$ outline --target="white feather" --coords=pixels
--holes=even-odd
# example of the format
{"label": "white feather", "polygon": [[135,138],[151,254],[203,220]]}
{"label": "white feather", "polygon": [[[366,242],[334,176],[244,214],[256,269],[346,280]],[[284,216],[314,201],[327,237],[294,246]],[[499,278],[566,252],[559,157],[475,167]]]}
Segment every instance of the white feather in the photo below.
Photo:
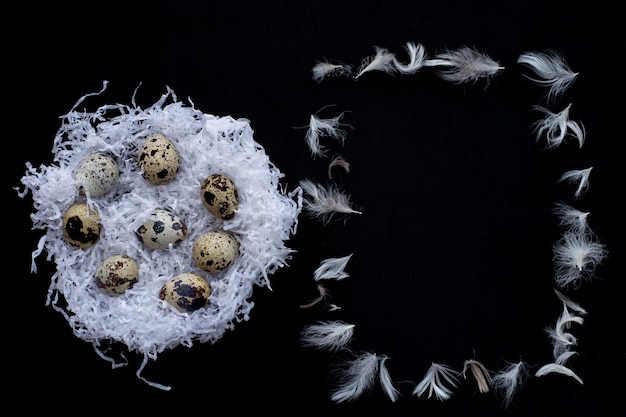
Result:
{"label": "white feather", "polygon": [[541,112],[545,114],[544,118],[538,121],[532,126],[536,134],[536,140],[538,141],[542,139],[546,139],[546,148],[551,149],[555,148],[562,144],[567,138],[572,137],[578,141],[579,148],[581,148],[584,142],[586,134],[583,126],[576,121],[570,120],[569,116],[571,105],[570,103],[566,108],[559,112],[555,113],[548,109],[542,106],[533,106],[533,109]]}
{"label": "white feather", "polygon": [[567,232],[553,245],[553,256],[555,272],[555,281],[559,288],[563,288],[571,285],[578,286],[583,279],[590,279],[594,277],[596,268],[603,260],[608,253],[604,245],[596,241],[590,235]]}
{"label": "white feather", "polygon": [[309,122],[305,136],[305,141],[314,158],[318,156],[325,157],[326,155],[326,147],[320,143],[320,138],[325,137],[331,137],[338,140],[343,146],[347,133],[344,127],[350,126],[341,122],[346,112],[343,112],[336,116],[331,118],[320,118],[317,113],[310,115]]}
{"label": "white feather", "polygon": [[385,48],[375,46],[375,54],[364,59],[357,70],[355,80],[360,78],[364,74],[373,71],[381,71],[392,75],[397,69],[395,65],[395,55]]}
{"label": "white feather", "polygon": [[301,332],[301,342],[303,346],[326,350],[332,352],[336,352],[346,347],[353,337],[354,325],[340,321],[321,321],[316,324],[312,324],[305,327]]}
{"label": "white feather", "polygon": [[327,61],[318,61],[312,69],[312,77],[315,82],[320,83],[325,79],[330,77],[341,76],[347,76],[351,75],[352,70],[352,66],[342,63],[334,63]]}
{"label": "white feather", "polygon": [[413,395],[420,397],[428,391],[428,398],[431,398],[434,394],[437,399],[441,401],[449,400],[453,393],[453,389],[457,388],[458,384],[458,378],[459,374],[447,365],[432,363],[422,380],[416,385],[413,391]]}
{"label": "white feather", "polygon": [[349,361],[343,362],[337,370],[338,374],[338,381],[336,386],[332,389],[331,400],[335,402],[340,403],[353,400],[358,398],[365,392],[371,389],[375,382],[379,367],[379,359],[377,355],[373,353],[364,353],[354,359]]}
{"label": "white feather", "polygon": [[405,45],[405,49],[409,57],[409,59],[406,64],[400,61],[394,56],[393,58],[393,62],[398,72],[405,74],[413,74],[417,72],[422,68],[423,68],[426,60],[426,52],[424,47],[422,44],[418,44],[411,42],[407,42]]}
{"label": "white feather", "polygon": [[337,258],[328,258],[322,261],[319,265],[314,272],[314,278],[316,281],[332,279],[335,280],[340,280],[349,277],[349,273],[345,272],[345,269],[350,258],[351,260],[352,254],[346,256]]}
{"label": "white feather", "polygon": [[328,224],[336,214],[350,215],[351,214],[362,214],[362,212],[354,209],[350,201],[350,197],[339,189],[335,184],[331,185],[327,188],[310,180],[301,180],[299,184],[304,193],[303,208],[308,216],[322,221],[324,225]]}
{"label": "white feather", "polygon": [[535,376],[538,377],[544,376],[551,373],[557,373],[565,375],[573,378],[583,385],[582,379],[577,375],[569,368],[563,365],[555,363],[551,363],[543,366],[535,373]]}
{"label": "white feather", "polygon": [[528,376],[528,364],[522,361],[515,363],[509,363],[501,370],[494,375],[492,379],[492,386],[494,390],[501,398],[503,407],[508,408],[514,396],[525,383]]}
{"label": "white feather", "polygon": [[566,228],[566,230],[576,234],[581,234],[592,233],[591,229],[589,228],[587,220],[589,212],[584,212],[564,203],[557,203],[553,211],[558,216],[560,225]]}
{"label": "white feather", "polygon": [[380,383],[383,390],[388,397],[394,402],[399,398],[400,393],[394,385],[387,368],[385,363],[388,357],[384,355],[380,356],[379,367]]}
{"label": "white feather", "polygon": [[586,315],[587,311],[578,304],[564,294],[559,291],[555,289],[554,288],[555,293],[559,299],[560,300],[561,300],[566,307],[581,315]]}
{"label": "white feather", "polygon": [[582,317],[573,315],[569,312],[568,308],[564,306],[563,311],[557,320],[556,325],[552,328],[548,328],[547,331],[552,342],[553,348],[553,355],[555,360],[577,343],[576,337],[571,333],[567,331],[571,326],[572,323],[583,324],[584,320]]}
{"label": "white feather", "polygon": [[573,72],[560,53],[553,50],[548,50],[545,52],[526,52],[521,54],[518,58],[517,63],[528,66],[534,74],[534,76],[524,75],[528,79],[541,86],[548,87],[545,97],[548,102],[553,102],[567,90],[575,80],[578,74],[577,72]]}
{"label": "white feather", "polygon": [[486,54],[469,47],[462,47],[458,49],[437,54],[434,59],[426,60],[423,65],[433,67],[445,67],[436,73],[443,79],[454,84],[474,83],[481,79],[486,79],[488,81],[504,69],[498,62]]}
{"label": "white feather", "polygon": [[574,198],[577,199],[581,197],[582,193],[586,192],[589,186],[589,178],[593,167],[579,170],[571,170],[566,172],[559,178],[558,182],[566,181],[572,183],[578,182],[577,188],[574,194]]}

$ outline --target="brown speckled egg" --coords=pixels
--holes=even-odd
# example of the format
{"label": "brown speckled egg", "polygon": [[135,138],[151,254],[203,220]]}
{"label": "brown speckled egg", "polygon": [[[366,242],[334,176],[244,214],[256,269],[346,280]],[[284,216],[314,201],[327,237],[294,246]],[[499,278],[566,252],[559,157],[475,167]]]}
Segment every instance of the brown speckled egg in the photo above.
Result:
{"label": "brown speckled egg", "polygon": [[233,219],[239,204],[239,197],[237,189],[231,179],[221,174],[212,174],[204,180],[201,186],[201,196],[203,203],[213,215],[225,220]]}
{"label": "brown speckled egg", "polygon": [[175,214],[165,209],[156,209],[144,223],[136,230],[136,234],[139,239],[146,247],[157,250],[168,249],[170,244],[177,245],[187,237],[188,231],[186,224]]}
{"label": "brown speckled egg", "polygon": [[205,306],[211,293],[211,288],[207,280],[198,274],[192,273],[182,273],[167,281],[159,291],[159,298],[169,303],[181,312],[192,312]]}
{"label": "brown speckled egg", "polygon": [[228,268],[236,259],[239,253],[240,244],[231,233],[221,230],[207,232],[199,236],[195,241],[192,250],[192,256],[197,266],[206,271],[213,272],[213,273],[222,271]]}
{"label": "brown speckled egg", "polygon": [[130,256],[122,254],[110,256],[103,261],[96,270],[95,275],[96,285],[107,294],[113,296],[121,294],[134,285],[139,279],[139,270],[137,262]]}
{"label": "brown speckled egg", "polygon": [[99,197],[109,192],[117,183],[119,176],[119,169],[116,160],[111,156],[104,153],[95,152],[89,154],[82,160],[77,168],[75,175],[75,183],[81,195],[84,196],[88,193],[92,197]]}
{"label": "brown speckled egg", "polygon": [[179,168],[179,154],[175,146],[171,140],[162,134],[152,134],[145,140],[140,149],[138,155],[138,162],[144,178],[151,183],[156,184],[164,184],[169,182],[175,178]]}
{"label": "brown speckled egg", "polygon": [[78,203],[68,208],[63,217],[63,234],[66,240],[73,246],[85,249],[90,248],[99,240],[102,229],[101,218],[98,212],[89,209],[86,203]]}

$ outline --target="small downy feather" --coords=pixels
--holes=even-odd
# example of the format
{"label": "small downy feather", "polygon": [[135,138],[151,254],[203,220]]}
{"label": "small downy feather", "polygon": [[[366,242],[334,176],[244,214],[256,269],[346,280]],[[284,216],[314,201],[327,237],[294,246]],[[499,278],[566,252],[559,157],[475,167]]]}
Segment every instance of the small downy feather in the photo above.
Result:
{"label": "small downy feather", "polygon": [[571,105],[570,103],[566,108],[559,112],[555,113],[548,109],[542,106],[533,106],[533,109],[544,113],[544,118],[536,122],[533,126],[536,136],[537,142],[544,138],[546,141],[546,148],[551,149],[555,148],[562,144],[567,138],[572,137],[578,141],[579,148],[581,148],[585,140],[586,133],[583,126],[576,121],[570,120],[569,116]]}
{"label": "small downy feather", "polygon": [[566,232],[562,236],[553,246],[553,254],[555,273],[555,281],[559,288],[564,288],[571,285],[577,287],[583,279],[588,280],[594,277],[596,268],[603,260],[608,253],[604,245],[597,241],[587,234],[579,234],[571,232]]}
{"label": "small downy feather", "polygon": [[400,397],[400,393],[394,385],[385,363],[389,358],[385,355],[379,355],[379,377],[380,383],[384,393],[389,397],[392,402],[394,402]]}
{"label": "small downy feather", "polygon": [[364,59],[361,63],[354,78],[356,80],[358,79],[366,73],[374,71],[379,71],[391,74],[395,73],[397,70],[395,63],[395,55],[386,48],[375,46],[375,54]]}
{"label": "small downy feather", "polygon": [[332,389],[331,400],[338,403],[354,400],[372,388],[376,381],[376,377],[379,370],[379,359],[377,355],[373,353],[363,353],[354,359],[342,363],[339,368],[335,370],[338,374],[338,384]]}
{"label": "small downy feather", "polygon": [[561,182],[566,181],[570,183],[578,183],[577,189],[574,194],[574,199],[579,199],[584,192],[586,192],[589,186],[589,178],[593,167],[590,167],[586,169],[576,170],[571,170],[566,172],[561,176],[557,182]]}
{"label": "small downy feather", "polygon": [[323,260],[314,272],[314,278],[316,281],[333,279],[331,280],[341,280],[350,276],[345,270],[347,265],[353,254],[346,255],[348,256],[333,258],[328,258]]}
{"label": "small downy feather", "polygon": [[344,127],[349,127],[349,125],[341,122],[346,113],[345,111],[334,117],[330,118],[322,118],[318,116],[319,112],[324,109],[322,109],[314,114],[310,115],[309,122],[305,136],[305,140],[313,158],[320,156],[325,158],[327,150],[326,147],[321,144],[320,139],[323,137],[331,137],[338,140],[343,146],[347,133]]}
{"label": "small downy feather", "polygon": [[566,230],[576,234],[582,234],[593,233],[589,227],[587,219],[588,219],[589,212],[584,212],[564,203],[556,203],[553,213],[559,218],[559,225],[565,228]]}
{"label": "small downy feather", "polygon": [[326,60],[317,62],[312,69],[312,78],[316,83],[320,83],[324,80],[331,77],[346,76],[350,76],[352,72],[352,66],[344,63],[336,63]]}
{"label": "small downy feather", "polygon": [[426,60],[426,52],[424,47],[422,44],[418,44],[411,42],[407,42],[405,45],[405,49],[409,57],[408,63],[403,63],[394,56],[393,58],[393,62],[397,71],[403,74],[413,74],[417,72],[424,67]]}
{"label": "small downy feather", "polygon": [[336,320],[337,321],[319,321],[318,323],[305,326],[301,333],[301,341],[304,346],[334,352],[344,349],[348,345],[352,338],[355,325]]}
{"label": "small downy feather", "polygon": [[336,214],[350,215],[351,214],[362,214],[362,212],[354,209],[348,195],[344,193],[335,185],[331,185],[327,188],[310,180],[301,180],[299,184],[304,193],[303,207],[309,217],[320,220],[326,226]]}
{"label": "small downy feather", "polygon": [[578,72],[573,72],[561,54],[553,50],[548,50],[545,52],[526,52],[521,54],[518,58],[517,63],[528,66],[535,76],[531,76],[523,74],[526,78],[538,85],[549,88],[545,95],[547,102],[552,103],[567,90],[573,83],[578,76]]}
{"label": "small downy feather", "polygon": [[494,375],[492,379],[492,386],[494,390],[501,398],[503,408],[508,408],[514,396],[525,383],[527,379],[529,370],[528,364],[522,361],[515,363],[509,363],[501,370]]}
{"label": "small downy feather", "polygon": [[462,374],[464,378],[468,379],[466,373],[469,368],[477,383],[478,387],[480,393],[485,393],[490,391],[491,381],[491,373],[481,362],[471,359],[464,362]]}
{"label": "small downy feather", "polygon": [[420,397],[428,391],[428,398],[430,398],[434,395],[438,400],[443,401],[447,400],[453,395],[453,389],[456,389],[459,383],[458,378],[459,374],[447,365],[432,363],[424,377],[415,387],[412,394]]}
{"label": "small downy feather", "polygon": [[434,59],[430,59],[425,61],[424,65],[432,67],[445,67],[445,69],[440,70],[436,73],[444,80],[456,84],[475,83],[481,79],[485,79],[489,84],[489,80],[498,74],[504,67],[486,54],[469,47],[462,47],[458,49],[437,54]]}

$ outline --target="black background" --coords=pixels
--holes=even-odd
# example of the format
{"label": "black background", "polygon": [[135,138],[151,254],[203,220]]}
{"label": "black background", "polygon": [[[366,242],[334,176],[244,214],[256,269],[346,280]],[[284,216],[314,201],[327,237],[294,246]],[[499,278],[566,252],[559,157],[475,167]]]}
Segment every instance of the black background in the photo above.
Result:
{"label": "black background", "polygon": [[[621,12],[600,2],[518,1],[300,1],[21,2],[5,13],[2,32],[4,168],[5,236],[3,307],[3,345],[5,401],[23,410],[96,411],[106,412],[175,410],[183,414],[257,413],[282,416],[545,415],[566,416],[619,415],[625,411],[624,284],[625,223],[624,218],[624,63],[625,36]],[[27,160],[36,166],[52,162],[52,140],[64,115],[82,95],[100,90],[105,79],[110,85],[92,104],[129,103],[137,86],[136,102],[146,108],[169,88],[205,113],[249,119],[256,138],[285,176],[284,184],[292,190],[302,178],[340,186],[364,214],[324,225],[302,215],[296,235],[288,243],[295,251],[289,265],[272,277],[272,289],[256,289],[251,317],[213,345],[193,345],[164,352],[143,371],[146,378],[173,387],[168,392],[152,388],[134,375],[142,359],[129,353],[129,366],[113,370],[88,344],[74,336],[64,318],[44,303],[54,264],[38,258],[39,272],[30,274],[30,258],[42,231],[31,230],[32,200],[16,196]],[[576,330],[578,355],[568,362],[585,383],[560,375],[532,378],[532,372],[553,357],[545,328],[554,324],[562,308],[554,294],[551,246],[561,233],[551,208],[560,200],[590,213],[589,222],[609,251],[595,278],[565,292],[590,312]],[[316,84],[310,76],[315,61],[328,58],[358,66],[379,45],[403,57],[405,42],[423,43],[429,54],[470,45],[498,60],[506,69],[489,83],[454,87],[427,71],[408,76],[371,73],[358,80],[335,78]],[[339,319],[356,324],[351,349],[389,355],[388,368],[403,396],[393,404],[377,386],[354,402],[334,404],[329,394],[334,382],[331,370],[344,356],[301,347],[298,336],[304,326],[323,319]],[[520,53],[558,49],[579,76],[558,103],[559,108],[571,103],[571,118],[580,121],[589,133],[581,150],[573,140],[551,151],[536,141],[530,127],[541,115],[530,108],[541,103],[544,90],[525,79],[516,60]],[[493,393],[479,394],[471,380],[464,382],[447,403],[410,395],[432,361],[447,364],[458,370],[471,357],[495,371],[522,359],[531,366],[531,376],[506,410]],[[329,118],[344,110],[348,128],[344,147],[330,140],[326,144],[351,163],[351,172],[327,178],[328,159],[311,157],[303,138],[310,115],[330,104],[320,115]],[[318,295],[312,273],[323,259],[351,254],[348,279],[325,284],[339,312],[298,308]],[[565,171],[593,166],[589,190],[574,201],[572,186],[556,181]]]}

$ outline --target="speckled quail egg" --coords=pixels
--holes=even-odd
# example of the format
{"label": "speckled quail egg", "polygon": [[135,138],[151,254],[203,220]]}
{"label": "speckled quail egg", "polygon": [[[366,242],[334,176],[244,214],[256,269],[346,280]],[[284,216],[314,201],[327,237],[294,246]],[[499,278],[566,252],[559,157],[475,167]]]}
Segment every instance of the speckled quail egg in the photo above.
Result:
{"label": "speckled quail egg", "polygon": [[139,279],[139,270],[138,265],[135,259],[125,254],[116,254],[108,257],[102,261],[95,273],[95,279],[97,287],[103,290],[106,294],[114,296],[124,293],[128,289],[132,287]]}
{"label": "speckled quail egg", "polygon": [[174,144],[170,139],[161,134],[152,134],[145,140],[140,149],[138,155],[138,162],[144,178],[151,183],[156,184],[164,184],[169,182],[174,179],[178,171],[180,159],[179,153]]}
{"label": "speckled quail egg", "polygon": [[215,273],[227,269],[236,259],[239,253],[240,244],[231,233],[221,230],[216,230],[203,233],[194,242],[192,249],[192,256],[197,266],[206,271]]}
{"label": "speckled quail egg", "polygon": [[109,192],[117,183],[119,176],[119,169],[116,160],[111,156],[107,154],[99,152],[94,152],[87,155],[78,165],[75,175],[75,183],[81,195],[84,196],[88,193],[90,197],[99,197]]}
{"label": "speckled quail egg", "polygon": [[223,174],[212,174],[205,179],[201,186],[201,197],[204,205],[212,214],[224,220],[228,220],[233,218],[239,205],[239,198],[238,191],[233,181]]}
{"label": "speckled quail egg", "polygon": [[73,246],[85,249],[90,248],[99,240],[103,226],[102,226],[100,214],[96,211],[92,210],[84,203],[78,203],[69,207],[64,214],[62,223],[63,233],[66,240]]}
{"label": "speckled quail egg", "polygon": [[211,294],[211,289],[210,285],[206,279],[199,275],[194,273],[181,273],[165,283],[160,290],[159,294],[159,298],[169,303],[181,312],[192,312],[201,308],[206,305]]}
{"label": "speckled quail egg", "polygon": [[168,249],[170,244],[174,245],[178,244],[186,238],[188,234],[188,230],[186,224],[175,214],[168,210],[162,209],[156,209],[151,214],[136,231],[136,234],[139,239],[146,247],[157,250]]}

